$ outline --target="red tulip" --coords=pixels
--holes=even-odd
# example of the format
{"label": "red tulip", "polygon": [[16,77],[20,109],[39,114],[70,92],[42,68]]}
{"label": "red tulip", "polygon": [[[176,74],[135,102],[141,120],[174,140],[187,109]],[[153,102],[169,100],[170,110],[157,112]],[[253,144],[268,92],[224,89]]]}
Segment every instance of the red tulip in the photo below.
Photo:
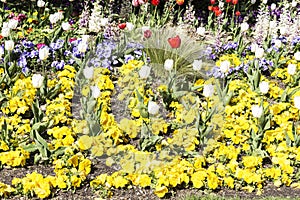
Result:
{"label": "red tulip", "polygon": [[160,2],[160,0],[151,0],[151,4],[155,6],[157,6]]}
{"label": "red tulip", "polygon": [[212,11],[213,10],[213,6],[208,6],[208,10]]}
{"label": "red tulip", "polygon": [[41,43],[37,44],[37,46],[38,50],[44,46],[47,46],[43,43]]}
{"label": "red tulip", "polygon": [[218,16],[220,16],[222,14],[222,10],[219,10],[219,9],[215,11],[215,15]]}
{"label": "red tulip", "polygon": [[216,12],[217,10],[218,12],[219,8],[220,7],[216,6],[212,8],[212,11]]}
{"label": "red tulip", "polygon": [[75,38],[70,38],[69,41],[71,44],[72,42],[78,40]]}
{"label": "red tulip", "polygon": [[227,3],[230,3],[232,1],[230,0],[226,0]]}
{"label": "red tulip", "polygon": [[238,0],[232,0],[232,2],[235,6],[238,2]]}
{"label": "red tulip", "polygon": [[126,23],[122,23],[117,26],[121,29],[125,29],[126,27]]}
{"label": "red tulip", "polygon": [[236,11],[235,14],[236,16],[240,16],[241,15],[240,11]]}
{"label": "red tulip", "polygon": [[176,3],[180,6],[184,4],[184,0],[176,0]]}
{"label": "red tulip", "polygon": [[211,5],[212,4],[215,4],[217,2],[214,0],[210,0]]}
{"label": "red tulip", "polygon": [[146,38],[150,38],[152,34],[151,30],[147,30],[145,31],[144,32],[144,37]]}
{"label": "red tulip", "polygon": [[181,44],[181,40],[179,36],[177,35],[176,37],[170,38],[169,37],[168,42],[172,48],[179,48]]}

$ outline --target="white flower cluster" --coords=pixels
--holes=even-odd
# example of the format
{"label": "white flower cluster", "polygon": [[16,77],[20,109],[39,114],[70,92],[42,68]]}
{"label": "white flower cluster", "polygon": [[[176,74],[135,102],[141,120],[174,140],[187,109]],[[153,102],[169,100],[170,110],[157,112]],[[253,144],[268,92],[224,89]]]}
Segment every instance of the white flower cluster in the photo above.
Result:
{"label": "white flower cluster", "polygon": [[102,7],[99,2],[100,1],[96,1],[93,3],[94,7],[88,23],[88,27],[90,32],[99,32],[104,27],[108,24],[108,18],[104,18],[103,15],[102,11]]}
{"label": "white flower cluster", "polygon": [[64,18],[63,12],[60,11],[53,14],[50,14],[49,19],[51,24],[56,24],[56,23]]}
{"label": "white flower cluster", "polygon": [[16,29],[18,25],[18,20],[16,19],[11,19],[7,22],[4,22],[2,28],[1,35],[4,37],[8,37],[10,35],[10,31],[13,29]]}
{"label": "white flower cluster", "polygon": [[254,28],[253,35],[254,38],[257,43],[257,44],[261,44],[263,40],[264,42],[269,33],[270,23],[270,15],[268,11],[266,10],[265,6],[263,6],[261,5],[259,9],[259,13],[257,17],[257,23],[256,23]]}

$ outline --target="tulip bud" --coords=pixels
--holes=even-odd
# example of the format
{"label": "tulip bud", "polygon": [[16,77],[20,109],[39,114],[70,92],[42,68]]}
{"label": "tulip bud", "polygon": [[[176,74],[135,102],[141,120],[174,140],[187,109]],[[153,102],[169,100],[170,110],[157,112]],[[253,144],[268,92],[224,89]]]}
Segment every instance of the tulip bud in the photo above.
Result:
{"label": "tulip bud", "polygon": [[181,40],[179,36],[177,35],[176,37],[170,38],[169,37],[168,42],[172,49],[173,48],[179,48],[181,44]]}
{"label": "tulip bud", "polygon": [[49,56],[49,48],[47,46],[43,46],[43,47],[39,49],[39,59],[42,60],[46,60]]}
{"label": "tulip bud", "polygon": [[260,82],[259,87],[261,93],[263,94],[267,94],[269,90],[269,83],[265,81],[261,81],[263,82]]}
{"label": "tulip bud", "polygon": [[262,116],[263,112],[263,107],[258,105],[252,105],[252,107],[251,108],[253,117],[258,118],[260,118]]}
{"label": "tulip bud", "polygon": [[201,70],[202,66],[202,60],[194,60],[192,66],[193,66],[193,70],[196,71],[197,71]]}
{"label": "tulip bud", "polygon": [[37,6],[40,7],[40,8],[45,6],[45,1],[41,0],[38,0],[37,2]]}
{"label": "tulip bud", "polygon": [[94,68],[92,67],[87,67],[83,69],[83,73],[86,79],[92,79],[93,77],[94,72]]}
{"label": "tulip bud", "polygon": [[174,61],[173,59],[166,59],[164,64],[164,68],[168,71],[171,71],[173,69]]}
{"label": "tulip bud", "polygon": [[2,28],[1,36],[2,35],[4,37],[8,37],[10,34],[10,28]]}
{"label": "tulip bud", "polygon": [[12,40],[9,40],[5,41],[5,49],[8,51],[12,51],[14,48],[14,41]]}
{"label": "tulip bud", "polygon": [[298,50],[294,55],[295,60],[300,61],[300,52]]}
{"label": "tulip bud", "polygon": [[298,109],[300,109],[300,96],[295,96],[294,99],[294,106]]}
{"label": "tulip bud", "polygon": [[61,25],[63,30],[66,31],[70,30],[71,26],[68,22],[63,22],[62,25]]}
{"label": "tulip bud", "polygon": [[32,77],[32,84],[34,88],[39,88],[43,85],[44,77],[42,75],[38,74],[34,74]]}
{"label": "tulip bud", "polygon": [[99,88],[97,87],[99,86],[94,85],[96,86],[92,86],[90,87],[92,92],[92,97],[96,99],[96,98],[100,97],[101,92]]}
{"label": "tulip bud", "polygon": [[287,71],[289,75],[294,75],[296,73],[297,67],[295,64],[289,64],[287,68]]}
{"label": "tulip bud", "polygon": [[88,44],[85,42],[81,41],[78,45],[77,47],[79,52],[84,53],[85,53],[88,47]]}
{"label": "tulip bud", "polygon": [[148,110],[149,114],[155,115],[158,114],[160,106],[159,108],[159,106],[156,102],[150,101],[148,103]]}
{"label": "tulip bud", "polygon": [[255,57],[258,58],[263,58],[264,54],[264,49],[262,48],[257,48],[255,52]]}
{"label": "tulip bud", "polygon": [[208,98],[209,97],[211,97],[214,93],[214,85],[210,84],[206,84],[208,85],[204,85],[203,91],[203,95]]}
{"label": "tulip bud", "polygon": [[141,79],[145,79],[149,77],[151,71],[151,67],[144,65],[144,67],[143,65],[139,71],[139,75]]}
{"label": "tulip bud", "polygon": [[220,64],[220,71],[223,73],[225,73],[229,71],[231,64],[228,60],[224,60],[226,61],[222,61]]}

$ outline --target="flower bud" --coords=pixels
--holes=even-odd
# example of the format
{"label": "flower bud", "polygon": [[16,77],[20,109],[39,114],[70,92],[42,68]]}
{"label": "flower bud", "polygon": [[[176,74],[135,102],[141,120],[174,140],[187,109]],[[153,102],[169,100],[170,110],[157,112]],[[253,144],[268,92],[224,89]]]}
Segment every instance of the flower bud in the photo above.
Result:
{"label": "flower bud", "polygon": [[170,71],[173,69],[174,61],[173,59],[166,59],[164,65],[165,70]]}
{"label": "flower bud", "polygon": [[155,115],[158,114],[160,106],[159,108],[159,106],[156,102],[150,101],[148,103],[148,110],[149,114]]}
{"label": "flower bud", "polygon": [[140,78],[145,79],[147,79],[149,77],[151,69],[151,67],[144,65],[144,67],[143,65],[139,71],[139,74]]}
{"label": "flower bud", "polygon": [[12,40],[9,40],[5,41],[5,49],[8,51],[12,51],[14,48],[14,41]]}
{"label": "flower bud", "polygon": [[43,46],[43,47],[39,49],[39,59],[42,60],[46,60],[49,56],[49,48],[47,46]]}
{"label": "flower bud", "polygon": [[39,88],[43,85],[44,77],[42,75],[38,74],[34,74],[32,77],[32,84],[34,88]]}
{"label": "flower bud", "polygon": [[252,105],[252,107],[251,108],[253,117],[258,118],[260,118],[262,116],[263,112],[263,107],[258,105]]}

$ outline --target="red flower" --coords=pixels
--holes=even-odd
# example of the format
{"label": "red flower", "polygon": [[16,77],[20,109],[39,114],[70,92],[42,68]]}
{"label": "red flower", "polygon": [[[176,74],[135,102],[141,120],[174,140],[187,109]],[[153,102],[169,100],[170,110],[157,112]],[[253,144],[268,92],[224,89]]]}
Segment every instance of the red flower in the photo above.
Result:
{"label": "red flower", "polygon": [[71,44],[72,42],[78,40],[75,38],[70,38],[69,41]]}
{"label": "red flower", "polygon": [[37,44],[37,46],[38,50],[44,46],[47,46],[43,43],[41,43]]}
{"label": "red flower", "polygon": [[170,38],[169,37],[168,42],[172,48],[179,48],[181,44],[181,40],[179,36],[177,35],[176,37]]}
{"label": "red flower", "polygon": [[184,4],[184,0],[176,0],[176,3],[180,6]]}
{"label": "red flower", "polygon": [[220,16],[222,14],[222,10],[219,9],[215,11],[215,15],[218,16]]}
{"label": "red flower", "polygon": [[211,9],[215,12],[219,10],[219,8],[220,7],[216,6]]}
{"label": "red flower", "polygon": [[121,29],[125,29],[126,27],[126,23],[121,23],[117,26]]}
{"label": "red flower", "polygon": [[238,0],[232,0],[232,2],[235,6],[238,2]]}
{"label": "red flower", "polygon": [[160,2],[160,0],[151,0],[151,4],[155,6],[157,6]]}
{"label": "red flower", "polygon": [[212,11],[213,10],[213,6],[208,6],[208,10]]}
{"label": "red flower", "polygon": [[227,3],[230,3],[232,1],[230,0],[226,0]]}
{"label": "red flower", "polygon": [[235,14],[236,16],[240,16],[241,15],[240,11],[236,11]]}
{"label": "red flower", "polygon": [[146,38],[150,38],[152,34],[151,30],[147,30],[145,31],[144,32],[144,37]]}
{"label": "red flower", "polygon": [[212,4],[215,4],[217,2],[214,0],[210,0],[211,5]]}

